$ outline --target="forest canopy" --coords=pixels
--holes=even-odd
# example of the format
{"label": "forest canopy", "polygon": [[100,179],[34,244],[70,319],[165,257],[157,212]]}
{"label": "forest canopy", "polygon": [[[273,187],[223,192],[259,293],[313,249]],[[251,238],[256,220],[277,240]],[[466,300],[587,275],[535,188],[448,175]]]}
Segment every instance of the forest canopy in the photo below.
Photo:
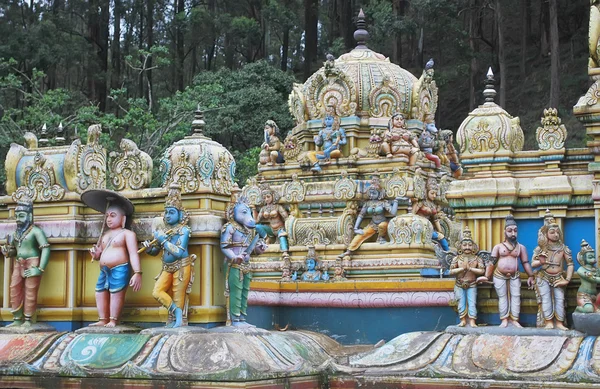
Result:
{"label": "forest canopy", "polygon": [[544,107],[556,106],[569,132],[568,147],[583,147],[585,132],[572,114],[572,106],[587,89],[587,37],[589,2],[584,0],[262,0],[72,0],[30,1],[0,0],[0,126],[0,182],[4,182],[4,161],[10,142],[24,143],[22,137],[27,130],[38,134],[45,123],[51,138],[61,122],[69,140],[84,135],[88,125],[102,123],[104,144],[112,151],[124,136],[134,141],[157,161],[167,146],[189,133],[193,111],[199,106],[203,110],[206,122],[205,133],[231,150],[236,158],[240,185],[255,172],[264,121],[274,119],[285,134],[294,124],[286,104],[293,82],[302,82],[321,66],[327,54],[339,55],[352,49],[356,16],[362,7],[367,17],[370,38],[367,45],[418,76],[429,57],[435,59],[440,101],[436,118],[437,126],[456,130],[468,113],[482,102],[483,77],[490,65],[499,81],[497,102],[513,116],[519,116],[530,148]]}

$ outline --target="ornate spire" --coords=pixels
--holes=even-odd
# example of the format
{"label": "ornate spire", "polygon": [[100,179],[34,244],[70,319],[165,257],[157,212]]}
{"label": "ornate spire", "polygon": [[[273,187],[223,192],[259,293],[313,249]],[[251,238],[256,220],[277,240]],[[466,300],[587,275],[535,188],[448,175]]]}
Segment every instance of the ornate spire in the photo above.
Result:
{"label": "ornate spire", "polygon": [[64,129],[61,121],[58,127],[56,136],[55,141],[56,139],[56,144],[60,146],[65,144]]}
{"label": "ornate spire", "polygon": [[47,146],[48,142],[47,135],[47,126],[45,122],[41,130],[40,137],[38,141],[40,147],[43,147]]}
{"label": "ornate spire", "polygon": [[192,136],[204,136],[203,131],[203,129],[205,125],[204,117],[203,113],[200,108],[200,107],[199,103],[197,109],[194,113],[194,119],[192,122],[192,132],[193,130]]}
{"label": "ornate spire", "polygon": [[485,89],[483,92],[483,94],[485,98],[486,103],[489,102],[493,103],[494,101],[494,97],[496,96],[496,92],[494,88],[495,81],[493,72],[491,67],[489,67],[486,77],[485,83],[486,81]]}
{"label": "ornate spire", "polygon": [[365,15],[361,7],[359,12],[356,25],[358,29],[354,33],[354,38],[357,42],[356,49],[367,49],[366,43],[369,38],[369,34],[366,28],[367,25],[365,19]]}

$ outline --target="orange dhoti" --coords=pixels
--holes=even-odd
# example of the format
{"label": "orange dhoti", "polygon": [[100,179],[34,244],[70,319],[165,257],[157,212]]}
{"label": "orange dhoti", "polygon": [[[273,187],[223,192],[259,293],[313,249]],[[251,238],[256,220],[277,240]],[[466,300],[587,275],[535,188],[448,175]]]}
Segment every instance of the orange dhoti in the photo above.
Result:
{"label": "orange dhoti", "polygon": [[170,263],[163,263],[163,268],[161,272],[156,278],[156,282],[152,294],[154,298],[166,308],[169,309],[173,303],[183,311],[183,316],[187,318],[188,299],[188,295],[191,291],[191,286],[193,282],[193,263],[195,255]]}
{"label": "orange dhoti", "polygon": [[356,234],[347,249],[350,251],[354,251],[358,249],[362,244],[365,241],[376,233],[378,233],[380,237],[384,237],[387,235],[388,223],[386,220],[376,225],[372,222],[363,229],[363,234]]}
{"label": "orange dhoti", "polygon": [[25,259],[19,258],[15,260],[11,279],[10,290],[10,300],[12,312],[16,319],[22,319],[20,312],[22,310],[25,317],[30,318],[35,314],[37,306],[37,296],[41,280],[41,276],[25,277],[24,272],[28,269],[39,266],[40,260],[37,256]]}

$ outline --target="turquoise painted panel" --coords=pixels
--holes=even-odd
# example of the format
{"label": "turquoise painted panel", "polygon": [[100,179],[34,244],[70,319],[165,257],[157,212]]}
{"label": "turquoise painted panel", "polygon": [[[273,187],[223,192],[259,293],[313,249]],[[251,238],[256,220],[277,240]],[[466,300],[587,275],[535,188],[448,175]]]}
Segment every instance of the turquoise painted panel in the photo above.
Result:
{"label": "turquoise painted panel", "polygon": [[71,360],[79,365],[94,369],[109,369],[124,365],[129,360],[133,358],[141,349],[150,338],[150,335],[128,334],[84,334],[77,337],[71,345],[68,353],[66,363]]}

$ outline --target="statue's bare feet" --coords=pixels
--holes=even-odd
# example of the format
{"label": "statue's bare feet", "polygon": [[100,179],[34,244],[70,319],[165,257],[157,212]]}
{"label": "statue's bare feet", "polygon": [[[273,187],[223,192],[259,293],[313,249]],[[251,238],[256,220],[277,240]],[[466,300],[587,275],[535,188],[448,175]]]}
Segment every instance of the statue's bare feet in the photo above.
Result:
{"label": "statue's bare feet", "polygon": [[552,320],[546,320],[546,323],[544,327],[542,328],[549,329],[554,329],[554,324]]}
{"label": "statue's bare feet", "polygon": [[27,320],[19,327],[24,328],[30,328],[32,325],[31,321]]}
{"label": "statue's bare feet", "polygon": [[393,154],[389,153],[391,154],[387,154],[386,157],[389,158],[393,158]]}
{"label": "statue's bare feet", "polygon": [[466,321],[463,317],[463,320],[462,318],[457,326],[460,327],[465,327],[466,325]]}
{"label": "statue's bare feet", "polygon": [[14,320],[13,323],[10,324],[5,327],[9,328],[13,327],[19,327],[23,325],[23,321],[21,320]]}
{"label": "statue's bare feet", "polygon": [[522,327],[518,321],[516,320],[511,319],[510,321],[511,325],[518,328],[522,328]]}
{"label": "statue's bare feet", "polygon": [[472,327],[477,327],[477,324],[475,323],[475,319],[469,318],[468,323],[469,326]]}
{"label": "statue's bare feet", "polygon": [[99,326],[97,327],[104,326],[108,323],[108,320],[104,319],[100,319],[98,322],[90,324],[89,327],[94,327]]}
{"label": "statue's bare feet", "polygon": [[556,324],[555,328],[561,330],[570,330],[565,326],[564,326],[562,322],[557,321]]}
{"label": "statue's bare feet", "polygon": [[502,319],[501,323],[499,327],[502,328],[506,328],[508,325],[508,319]]}
{"label": "statue's bare feet", "polygon": [[105,323],[105,327],[109,328],[113,328],[117,326],[118,323],[117,320],[111,319],[106,325]]}

